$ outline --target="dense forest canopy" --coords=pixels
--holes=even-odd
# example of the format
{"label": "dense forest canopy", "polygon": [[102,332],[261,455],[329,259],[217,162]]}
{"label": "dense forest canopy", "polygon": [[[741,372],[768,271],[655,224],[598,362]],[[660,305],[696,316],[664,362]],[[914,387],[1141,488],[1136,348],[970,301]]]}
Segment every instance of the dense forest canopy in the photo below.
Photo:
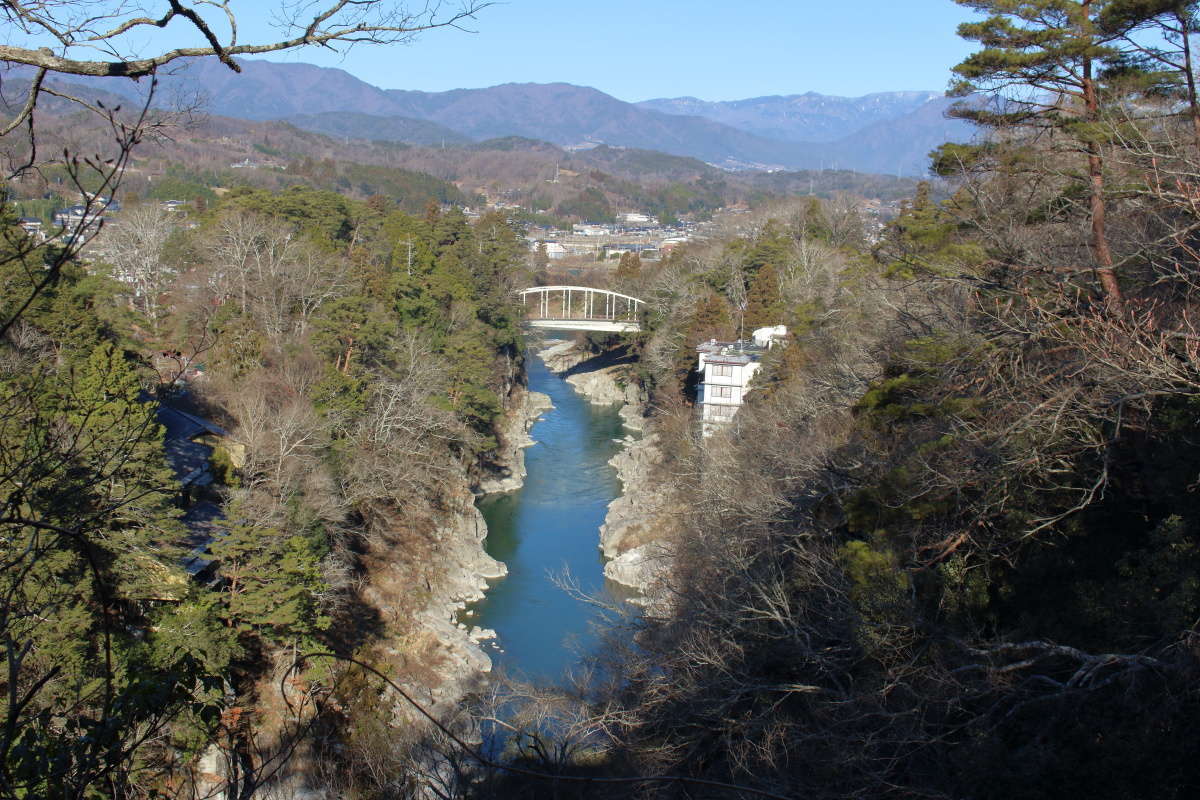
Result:
{"label": "dense forest canopy", "polygon": [[[126,211],[119,226],[101,237],[113,263],[66,264],[56,284],[40,292],[11,328],[3,355],[4,631],[10,655],[8,681],[22,702],[8,705],[4,789],[15,796],[74,797],[103,782],[122,796],[156,792],[215,740],[228,735],[234,749],[251,746],[255,727],[230,727],[229,709],[255,705],[256,681],[277,669],[301,669],[309,693],[330,682],[328,665],[296,665],[301,652],[369,648],[375,636],[356,620],[352,586],[356,558],[380,535],[397,535],[396,514],[405,513],[418,540],[416,519],[450,502],[438,473],[474,463],[496,447],[493,430],[522,353],[509,296],[524,250],[514,229],[500,216],[468,223],[459,212],[412,217],[379,202],[366,205],[329,192],[295,188],[283,192],[235,191],[184,226],[182,214],[151,205]],[[220,565],[221,582],[208,589],[183,571],[198,531],[181,520],[156,406],[218,418],[230,434],[213,456],[223,485],[214,497],[225,521],[206,556]],[[4,316],[25,303],[54,244],[32,248],[9,212],[5,217]],[[250,792],[264,776],[251,770],[240,782]]]}

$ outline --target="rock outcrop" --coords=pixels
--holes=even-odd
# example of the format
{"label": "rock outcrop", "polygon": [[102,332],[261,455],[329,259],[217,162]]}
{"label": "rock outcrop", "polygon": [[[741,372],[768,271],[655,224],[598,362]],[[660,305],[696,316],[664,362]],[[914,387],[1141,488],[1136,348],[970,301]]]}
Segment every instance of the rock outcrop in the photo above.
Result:
{"label": "rock outcrop", "polygon": [[[672,566],[673,550],[669,542],[663,541],[653,541],[625,551],[606,563],[604,570],[605,577],[614,582],[637,590],[642,596],[642,602],[649,603],[651,598],[657,598],[660,593],[656,591],[660,581]],[[640,602],[637,598],[630,602]]]}
{"label": "rock outcrop", "polygon": [[635,385],[628,381],[628,368],[624,364],[602,368],[592,371],[582,371],[568,374],[565,380],[588,399],[593,405],[610,405],[619,404],[639,408],[643,399],[641,390]]}
{"label": "rock outcrop", "polygon": [[[439,686],[429,691],[429,699],[437,712],[451,714],[465,695],[480,688],[483,676],[491,670],[491,660],[479,643],[495,636],[493,631],[469,626],[456,620],[466,606],[483,598],[489,582],[507,576],[507,566],[487,554],[483,546],[488,532],[482,513],[463,496],[462,507],[436,535],[442,544],[441,554],[449,570],[447,577],[418,617],[423,627],[432,632],[445,651],[445,663],[451,665]],[[522,388],[515,393],[508,413],[498,427],[499,450],[489,472],[471,489],[474,496],[514,491],[522,487],[526,474],[524,449],[535,443],[528,433],[540,415],[554,406],[547,395]]]}
{"label": "rock outcrop", "polygon": [[656,605],[666,601],[659,582],[672,567],[673,548],[680,511],[669,498],[663,496],[653,481],[653,472],[660,468],[662,454],[658,447],[658,435],[652,433],[644,438],[633,440],[609,462],[616,468],[623,487],[623,493],[610,503],[605,521],[600,530],[600,544],[603,554],[610,559],[605,566],[605,577],[640,592],[644,603]]}
{"label": "rock outcrop", "polygon": [[[430,535],[431,548],[427,558],[438,565],[434,578],[424,580],[427,596],[417,603],[401,594],[414,592],[414,575],[410,574],[414,567],[409,557],[393,561],[384,553],[372,553],[370,577],[363,590],[363,600],[378,610],[383,623],[402,637],[386,651],[414,670],[401,684],[439,718],[450,719],[456,712],[463,696],[481,687],[484,674],[491,672],[491,661],[467,628],[460,627],[455,617],[467,604],[482,598],[489,582],[507,575],[507,566],[489,556],[482,546],[488,532],[483,517],[474,505],[473,497],[463,480],[454,512],[447,513]],[[410,709],[397,707],[397,716],[413,723],[424,724]]]}
{"label": "rock outcrop", "polygon": [[643,429],[646,397],[644,392],[631,380],[630,361],[621,359],[614,360],[610,355],[589,353],[581,349],[573,341],[556,341],[540,350],[539,355],[550,371],[560,375],[594,405],[621,405],[620,415],[626,427],[639,431]]}
{"label": "rock outcrop", "polygon": [[475,496],[513,491],[522,487],[526,475],[524,449],[535,443],[528,433],[541,414],[553,407],[547,395],[521,388],[515,393],[508,413],[498,427],[499,448],[494,462],[472,489],[471,494],[460,493],[460,507],[435,534],[439,544],[439,561],[446,565],[447,573],[438,586],[433,587],[430,600],[416,616],[420,627],[431,634],[441,649],[442,680],[437,686],[413,687],[426,690],[424,696],[436,714],[453,714],[464,696],[481,688],[484,675],[492,670],[492,662],[479,643],[496,636],[494,631],[469,626],[458,621],[461,612],[470,604],[483,598],[490,582],[507,576],[507,566],[485,553],[484,544],[488,531],[483,516],[474,503]]}
{"label": "rock outcrop", "polygon": [[615,559],[627,551],[663,537],[661,518],[665,516],[667,509],[663,500],[650,486],[650,474],[662,458],[657,446],[658,435],[651,434],[639,440],[628,438],[626,446],[609,461],[616,470],[623,487],[623,493],[610,503],[605,521],[600,530],[600,546],[606,558]]}
{"label": "rock outcrop", "polygon": [[538,356],[545,364],[550,371],[557,374],[563,374],[593,356],[579,348],[573,340],[556,340],[543,343],[537,350]]}
{"label": "rock outcrop", "polygon": [[553,408],[550,398],[543,393],[530,391],[523,388],[514,393],[514,402],[498,427],[499,447],[495,461],[485,472],[473,490],[477,496],[515,491],[523,485],[526,474],[524,449],[535,443],[529,435],[529,430],[544,412]]}

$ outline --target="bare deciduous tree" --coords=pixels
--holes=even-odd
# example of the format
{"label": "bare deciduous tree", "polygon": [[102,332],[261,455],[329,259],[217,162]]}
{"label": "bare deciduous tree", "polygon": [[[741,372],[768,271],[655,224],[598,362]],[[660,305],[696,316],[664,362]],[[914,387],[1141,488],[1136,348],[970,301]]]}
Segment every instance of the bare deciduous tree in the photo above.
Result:
{"label": "bare deciduous tree", "polygon": [[134,303],[156,328],[161,312],[160,301],[176,274],[175,270],[164,261],[165,249],[168,240],[175,228],[174,214],[154,203],[148,203],[126,211],[122,216],[120,224],[112,226],[102,239],[107,259],[114,268],[114,276],[134,289]]}
{"label": "bare deciduous tree", "polygon": [[348,434],[356,446],[348,450],[349,458],[344,470],[342,491],[350,503],[367,510],[377,503],[395,502],[401,505],[426,491],[430,480],[435,480],[450,464],[447,445],[461,439],[465,433],[450,414],[433,406],[429,400],[446,386],[444,368],[420,335],[408,331],[394,347],[394,377],[376,382],[371,386],[368,411]]}
{"label": "bare deciduous tree", "polygon": [[309,320],[322,304],[336,296],[343,286],[341,265],[328,253],[304,240],[293,225],[263,215],[232,210],[222,215],[210,243],[213,262],[210,274],[210,286],[219,297],[236,297],[242,313],[252,314],[270,338],[276,341],[288,333],[303,334]]}

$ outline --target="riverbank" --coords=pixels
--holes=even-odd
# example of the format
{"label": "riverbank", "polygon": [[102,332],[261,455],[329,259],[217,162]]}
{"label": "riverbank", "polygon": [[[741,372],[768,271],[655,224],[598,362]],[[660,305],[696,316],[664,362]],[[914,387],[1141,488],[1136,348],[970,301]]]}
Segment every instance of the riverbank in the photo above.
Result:
{"label": "riverbank", "polygon": [[[497,426],[499,445],[496,457],[472,480],[465,473],[450,479],[450,508],[433,521],[431,557],[436,559],[436,579],[425,579],[426,599],[415,608],[401,595],[412,590],[412,558],[390,558],[386,548],[368,560],[368,581],[362,598],[377,610],[389,628],[404,633],[386,649],[388,654],[403,663],[400,684],[442,722],[460,725],[462,732],[473,736],[473,723],[462,715],[462,699],[483,689],[494,664],[483,643],[496,635],[494,631],[459,621],[464,609],[483,598],[490,584],[508,575],[506,564],[486,553],[487,525],[475,501],[480,496],[514,491],[522,486],[526,475],[524,452],[533,442],[528,433],[535,421],[552,406],[547,395],[517,386],[510,397],[509,410]],[[428,724],[413,708],[397,706],[396,718],[422,731]]]}

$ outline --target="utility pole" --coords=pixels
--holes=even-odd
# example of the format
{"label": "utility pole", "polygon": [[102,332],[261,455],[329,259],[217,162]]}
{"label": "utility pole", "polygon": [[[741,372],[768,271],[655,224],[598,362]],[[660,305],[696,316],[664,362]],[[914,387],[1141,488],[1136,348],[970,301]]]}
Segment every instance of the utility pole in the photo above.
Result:
{"label": "utility pole", "polygon": [[413,247],[411,236],[403,240],[407,247],[406,270],[408,276],[411,277],[412,273],[412,267]]}

